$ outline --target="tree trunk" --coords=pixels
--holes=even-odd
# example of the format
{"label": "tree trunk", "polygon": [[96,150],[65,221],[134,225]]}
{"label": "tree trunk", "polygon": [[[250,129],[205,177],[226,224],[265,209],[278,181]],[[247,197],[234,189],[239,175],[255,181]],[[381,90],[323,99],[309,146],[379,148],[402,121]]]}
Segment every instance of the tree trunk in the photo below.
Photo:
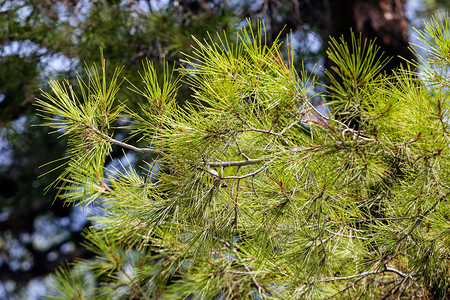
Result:
{"label": "tree trunk", "polygon": [[406,0],[327,0],[327,28],[330,36],[338,38],[343,34],[345,41],[350,41],[350,27],[358,36],[360,32],[363,38],[372,39],[376,39],[376,43],[386,55],[393,58],[385,68],[388,73],[393,69],[404,63],[404,59],[413,60],[415,55],[408,49],[409,43],[409,24],[406,17],[405,8]]}

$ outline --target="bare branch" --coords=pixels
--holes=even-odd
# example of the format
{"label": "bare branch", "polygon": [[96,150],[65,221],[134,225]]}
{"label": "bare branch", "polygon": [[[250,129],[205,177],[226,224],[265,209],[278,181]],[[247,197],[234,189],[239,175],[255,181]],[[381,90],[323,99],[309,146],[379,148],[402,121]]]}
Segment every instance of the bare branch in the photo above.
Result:
{"label": "bare branch", "polygon": [[320,279],[319,281],[322,282],[326,282],[342,280],[347,280],[357,278],[362,278],[366,277],[370,275],[374,275],[389,272],[394,273],[403,277],[403,278],[406,277],[411,276],[396,269],[389,267],[387,267],[383,269],[378,271],[372,271],[364,272],[359,274],[343,277],[325,277]]}
{"label": "bare branch", "polygon": [[357,236],[351,236],[339,233],[334,232],[326,228],[325,229],[326,231],[334,235],[339,236],[340,236],[348,238],[352,238],[364,240],[370,240],[369,238],[365,238]]}
{"label": "bare branch", "polygon": [[127,149],[140,153],[148,153],[157,154],[162,156],[166,156],[167,154],[161,151],[148,148],[139,148],[123,142],[117,140],[100,131],[100,130],[95,127],[89,127],[97,134],[104,138],[107,141]]}
{"label": "bare branch", "polygon": [[238,176],[226,176],[219,178],[222,179],[242,179],[257,175],[259,173],[264,170],[269,166],[265,165],[255,171],[247,174],[246,175]]}
{"label": "bare branch", "polygon": [[250,160],[250,158],[246,155],[244,154],[239,145],[239,143],[237,139],[237,137],[235,142],[237,147],[237,148],[239,152],[246,160]]}
{"label": "bare branch", "polygon": [[206,162],[206,165],[210,167],[229,167],[236,166],[240,167],[250,165],[259,164],[264,162],[273,157],[267,157],[269,158],[257,159],[249,159],[244,161],[240,161],[220,162]]}

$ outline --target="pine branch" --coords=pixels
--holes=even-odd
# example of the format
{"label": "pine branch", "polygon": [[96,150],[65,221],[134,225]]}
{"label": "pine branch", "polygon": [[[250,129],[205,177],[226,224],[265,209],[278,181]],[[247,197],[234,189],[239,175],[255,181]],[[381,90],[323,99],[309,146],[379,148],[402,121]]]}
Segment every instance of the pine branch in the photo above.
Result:
{"label": "pine branch", "polygon": [[161,151],[148,148],[139,148],[126,143],[122,142],[110,137],[95,127],[90,126],[92,127],[88,127],[91,129],[97,134],[107,141],[127,149],[140,153],[148,153],[157,154],[161,156],[166,156],[167,154]]}

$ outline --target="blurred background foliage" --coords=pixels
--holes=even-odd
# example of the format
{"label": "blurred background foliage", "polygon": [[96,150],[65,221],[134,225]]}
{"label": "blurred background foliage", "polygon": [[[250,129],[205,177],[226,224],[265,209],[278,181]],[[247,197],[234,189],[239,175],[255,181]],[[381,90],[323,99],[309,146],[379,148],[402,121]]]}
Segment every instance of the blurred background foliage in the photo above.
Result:
{"label": "blurred background foliage", "polygon": [[[138,82],[143,59],[147,58],[155,63],[157,70],[162,70],[164,60],[177,65],[182,54],[191,52],[192,34],[200,40],[212,33],[225,31],[231,39],[237,30],[247,24],[246,18],[254,25],[259,18],[265,21],[269,42],[281,32],[281,37],[293,33],[296,64],[300,69],[303,61],[306,69],[322,77],[324,66],[328,64],[324,55],[328,36],[346,36],[351,28],[369,38],[377,38],[378,43],[387,54],[415,59],[406,47],[410,36],[408,21],[415,26],[421,26],[422,20],[437,9],[448,10],[450,5],[447,0],[329,0],[310,1],[306,0],[243,0],[114,0],[110,1],[46,0],[11,1],[0,0],[0,299],[34,299],[45,292],[42,282],[47,280],[47,275],[63,262],[93,255],[80,245],[81,233],[90,223],[86,216],[89,212],[66,206],[60,201],[54,201],[54,191],[50,190],[44,195],[43,190],[58,176],[58,170],[43,177],[38,177],[53,168],[48,162],[64,156],[65,142],[49,135],[46,128],[29,126],[41,122],[34,114],[33,102],[47,86],[48,80],[67,79],[75,85],[75,75],[85,76],[83,66],[100,62],[100,47],[112,73],[115,66],[125,66],[122,75],[133,82]],[[137,105],[143,100],[123,89],[118,96],[122,101],[128,99],[129,105]],[[190,90],[182,89],[179,95],[179,102],[187,98]],[[399,65],[402,60],[395,57],[388,69]],[[111,159],[121,157],[123,152],[112,153]]]}

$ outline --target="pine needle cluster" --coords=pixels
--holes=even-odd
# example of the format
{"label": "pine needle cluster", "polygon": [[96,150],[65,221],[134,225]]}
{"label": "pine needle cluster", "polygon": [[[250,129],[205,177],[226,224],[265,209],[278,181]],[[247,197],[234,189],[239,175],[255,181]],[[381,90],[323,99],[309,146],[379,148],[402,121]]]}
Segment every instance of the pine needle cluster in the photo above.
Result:
{"label": "pine needle cluster", "polygon": [[[450,215],[449,203],[450,183],[450,96],[450,28],[448,15],[437,14],[419,35],[428,54],[417,62],[405,62],[405,66],[388,75],[380,72],[386,63],[374,43],[355,38],[350,45],[341,40],[332,40],[328,54],[334,65],[327,73],[330,83],[322,93],[316,77],[304,70],[296,71],[288,37],[287,56],[282,54],[281,42],[267,44],[263,23],[256,30],[244,29],[238,33],[234,43],[230,43],[224,33],[214,40],[198,40],[193,52],[186,56],[180,71],[167,66],[161,79],[150,61],[144,61],[140,84],[121,80],[119,68],[112,79],[106,78],[104,60],[100,72],[95,66],[88,69],[88,82],[79,81],[83,99],[78,99],[68,82],[50,82],[52,93],[45,93],[37,103],[39,111],[47,120],[45,124],[68,139],[65,168],[55,185],[60,197],[72,205],[96,205],[100,212],[92,217],[94,226],[85,233],[85,246],[98,256],[59,270],[55,277],[51,299],[246,299],[301,299],[421,297],[444,297],[449,295]],[[146,154],[147,165],[142,169],[126,166],[114,168],[104,163],[115,147]],[[123,99],[116,99],[117,90],[127,88],[143,97],[140,110],[131,110]],[[192,99],[177,99],[177,90],[182,82],[192,89]],[[131,131],[132,140],[119,138],[123,130]],[[144,149],[128,143],[137,139]]]}

